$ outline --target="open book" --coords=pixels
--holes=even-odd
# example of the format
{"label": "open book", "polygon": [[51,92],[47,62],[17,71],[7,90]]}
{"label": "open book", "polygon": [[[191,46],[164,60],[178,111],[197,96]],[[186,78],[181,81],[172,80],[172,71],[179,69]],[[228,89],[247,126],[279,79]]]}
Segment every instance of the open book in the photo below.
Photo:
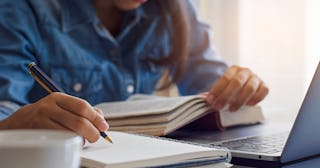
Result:
{"label": "open book", "polygon": [[[133,132],[161,136],[166,135],[211,112],[213,112],[205,101],[205,97],[201,95],[191,96],[168,97],[141,95],[136,95],[129,98],[128,101],[102,103],[95,106],[101,108],[104,112],[107,120],[110,126],[110,130],[116,131]],[[236,112],[229,112],[225,110],[218,112],[220,114],[217,123],[220,127],[225,127],[242,124],[250,124],[259,122],[263,120],[263,116],[260,107],[245,107]]]}
{"label": "open book", "polygon": [[143,136],[135,134],[130,134],[126,133],[110,131],[106,133],[112,138],[114,143],[110,144],[101,137],[98,142],[91,144],[86,144],[81,154],[81,166],[85,167],[94,168],[142,167],[155,167],[162,166],[185,167],[197,165],[197,166],[206,165],[223,165],[224,168],[229,164],[225,164],[231,159],[228,150],[192,144],[165,138],[161,138],[150,136]]}

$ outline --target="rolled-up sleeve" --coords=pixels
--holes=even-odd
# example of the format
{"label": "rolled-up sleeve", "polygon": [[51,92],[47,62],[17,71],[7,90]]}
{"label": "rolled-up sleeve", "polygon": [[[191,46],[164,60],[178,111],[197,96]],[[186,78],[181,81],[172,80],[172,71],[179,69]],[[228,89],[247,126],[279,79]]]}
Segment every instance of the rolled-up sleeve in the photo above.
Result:
{"label": "rolled-up sleeve", "polygon": [[39,42],[36,31],[37,29],[35,19],[29,6],[25,2],[13,3],[16,1],[1,1],[0,4],[0,76],[0,120],[5,119],[13,113],[22,105],[29,103],[27,99],[28,93],[34,82],[32,78],[28,75],[26,65],[31,61],[35,61],[34,56],[36,53],[33,46]]}
{"label": "rolled-up sleeve", "polygon": [[217,52],[211,40],[213,35],[211,28],[207,24],[201,23],[198,19],[194,8],[191,3],[189,3],[190,25],[191,30],[190,33],[190,52],[186,66],[186,69],[181,81],[178,84],[179,91],[181,95],[188,95],[197,94],[203,92],[208,91],[213,84],[224,72],[227,68],[227,65],[222,58]]}

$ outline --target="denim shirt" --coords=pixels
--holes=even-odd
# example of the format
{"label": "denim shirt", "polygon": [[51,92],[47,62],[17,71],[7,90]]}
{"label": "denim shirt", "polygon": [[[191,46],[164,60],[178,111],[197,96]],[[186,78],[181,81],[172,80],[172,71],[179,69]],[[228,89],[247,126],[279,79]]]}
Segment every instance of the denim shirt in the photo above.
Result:
{"label": "denim shirt", "polygon": [[[0,7],[0,120],[7,118],[21,106],[35,102],[48,94],[41,86],[34,81],[27,71],[26,65],[34,61],[67,93],[84,99],[93,105],[102,102],[124,100],[134,93],[141,93],[150,94],[154,92],[157,83],[163,72],[163,68],[146,61],[145,58],[159,58],[170,53],[170,32],[172,28],[169,24],[165,23],[163,17],[159,15],[159,7],[153,5],[151,0],[137,9],[125,12],[120,34],[114,38],[100,22],[96,14],[91,0],[0,0]],[[217,78],[222,75],[227,66],[217,54],[210,40],[210,28],[205,24],[199,22],[194,9],[188,0],[191,29],[191,47],[185,74],[177,85],[181,95],[195,94],[208,90]]]}

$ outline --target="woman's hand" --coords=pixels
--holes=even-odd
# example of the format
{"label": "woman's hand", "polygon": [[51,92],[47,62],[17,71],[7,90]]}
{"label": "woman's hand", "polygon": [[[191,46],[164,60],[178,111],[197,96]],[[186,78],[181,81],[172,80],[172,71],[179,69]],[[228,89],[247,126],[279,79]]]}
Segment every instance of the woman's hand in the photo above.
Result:
{"label": "woman's hand", "polygon": [[61,93],[52,93],[35,103],[24,106],[18,110],[11,116],[5,120],[0,124],[1,128],[10,129],[23,129],[27,128],[50,129],[55,129],[70,130],[78,134],[86,139],[90,142],[94,142],[98,140],[100,136],[99,131],[106,131],[109,127],[102,114],[101,115],[101,110],[93,108],[89,103],[82,99]]}
{"label": "woman's hand", "polygon": [[211,104],[213,109],[217,110],[221,110],[227,105],[229,105],[229,110],[234,111],[238,110],[242,105],[248,105],[252,106],[263,100],[266,95],[267,95],[269,91],[268,89],[261,79],[250,70],[246,68],[244,68],[237,66],[233,66],[228,68],[221,78],[216,81],[207,95],[207,101]]}

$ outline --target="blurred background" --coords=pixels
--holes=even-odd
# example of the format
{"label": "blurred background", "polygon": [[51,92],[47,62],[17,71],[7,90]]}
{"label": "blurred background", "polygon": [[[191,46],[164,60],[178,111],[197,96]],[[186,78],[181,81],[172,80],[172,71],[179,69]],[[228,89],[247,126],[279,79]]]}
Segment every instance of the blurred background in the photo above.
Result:
{"label": "blurred background", "polygon": [[227,61],[230,65],[235,64],[248,67],[258,74],[270,88],[269,96],[261,103],[266,117],[281,121],[286,120],[293,121],[301,105],[303,99],[316,67],[320,60],[320,0],[208,0],[194,0],[195,4],[198,9],[200,19],[205,22],[211,25],[214,32],[213,40],[220,53]]}

